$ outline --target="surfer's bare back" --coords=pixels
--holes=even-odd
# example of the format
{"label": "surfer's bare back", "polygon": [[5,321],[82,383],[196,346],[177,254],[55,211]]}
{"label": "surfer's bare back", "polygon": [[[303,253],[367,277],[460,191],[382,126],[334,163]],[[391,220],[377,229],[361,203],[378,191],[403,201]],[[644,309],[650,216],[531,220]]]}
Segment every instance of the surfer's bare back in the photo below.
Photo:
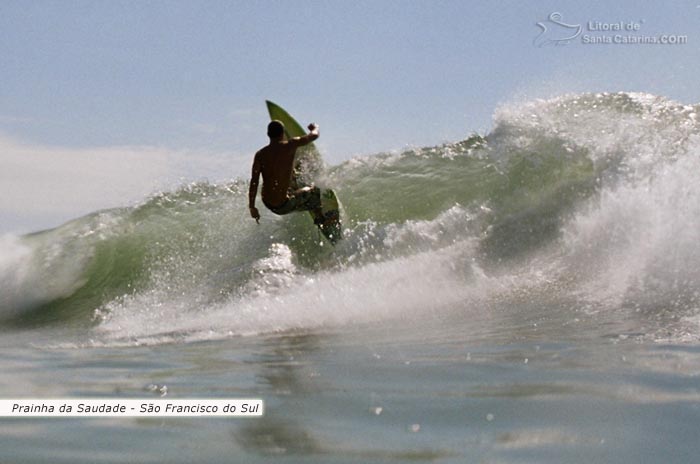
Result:
{"label": "surfer's bare back", "polygon": [[260,214],[255,204],[260,174],[263,178],[263,185],[261,194],[262,200],[266,207],[276,214],[285,214],[295,211],[312,210],[318,218],[322,216],[320,205],[320,192],[318,188],[305,187],[296,191],[291,188],[296,149],[312,142],[319,137],[318,125],[312,123],[308,127],[310,132],[303,136],[286,140],[284,134],[284,125],[279,121],[274,120],[268,124],[267,133],[270,139],[269,144],[258,151],[254,158],[249,193],[249,209],[252,217],[259,222]]}

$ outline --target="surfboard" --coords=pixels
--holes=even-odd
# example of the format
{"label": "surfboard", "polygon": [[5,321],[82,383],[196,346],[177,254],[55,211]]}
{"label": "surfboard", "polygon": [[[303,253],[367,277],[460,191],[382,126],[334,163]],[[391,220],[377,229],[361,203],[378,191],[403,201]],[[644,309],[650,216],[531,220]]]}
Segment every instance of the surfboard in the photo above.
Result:
{"label": "surfboard", "polygon": [[[312,143],[298,149],[296,155],[292,187],[296,189],[308,186],[313,186],[316,180],[323,169],[323,160],[317,148]],[[324,221],[317,225],[322,234],[334,245],[342,238],[342,227],[340,215],[340,203],[336,194],[332,189],[319,186],[321,193],[321,208],[323,213]],[[307,132],[285,109],[267,99],[266,103],[269,115],[271,120],[280,120],[284,125],[287,138],[304,136]],[[309,211],[310,216],[314,219],[314,213]]]}

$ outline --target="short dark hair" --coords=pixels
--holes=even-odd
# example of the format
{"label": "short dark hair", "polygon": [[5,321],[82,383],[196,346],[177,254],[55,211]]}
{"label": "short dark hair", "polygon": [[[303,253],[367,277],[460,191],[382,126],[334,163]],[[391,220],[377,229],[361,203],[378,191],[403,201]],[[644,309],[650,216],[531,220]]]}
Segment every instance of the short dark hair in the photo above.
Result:
{"label": "short dark hair", "polygon": [[284,133],[284,126],[282,122],[277,120],[272,120],[268,125],[267,134],[270,138],[275,139],[281,137]]}

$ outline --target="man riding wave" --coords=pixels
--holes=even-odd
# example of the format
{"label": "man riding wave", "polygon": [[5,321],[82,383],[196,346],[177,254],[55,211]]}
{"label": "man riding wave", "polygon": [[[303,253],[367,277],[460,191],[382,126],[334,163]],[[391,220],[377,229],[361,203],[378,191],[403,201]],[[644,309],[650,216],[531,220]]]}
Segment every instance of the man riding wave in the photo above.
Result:
{"label": "man riding wave", "polygon": [[260,214],[255,205],[260,174],[262,174],[263,182],[261,196],[263,202],[267,208],[276,214],[282,215],[297,211],[312,211],[315,224],[322,224],[324,219],[321,207],[320,191],[319,187],[305,187],[297,189],[293,188],[293,174],[296,150],[300,147],[310,144],[319,137],[318,126],[312,123],[308,127],[309,133],[301,137],[296,137],[286,140],[284,126],[281,121],[274,120],[268,124],[267,134],[270,139],[269,144],[258,151],[254,158],[249,193],[249,208],[251,216],[259,222]]}

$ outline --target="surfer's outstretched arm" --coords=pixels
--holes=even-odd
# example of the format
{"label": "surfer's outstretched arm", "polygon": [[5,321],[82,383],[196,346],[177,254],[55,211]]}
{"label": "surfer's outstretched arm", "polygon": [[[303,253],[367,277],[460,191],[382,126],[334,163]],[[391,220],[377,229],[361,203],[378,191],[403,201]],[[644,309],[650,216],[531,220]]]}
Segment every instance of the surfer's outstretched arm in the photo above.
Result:
{"label": "surfer's outstretched arm", "polygon": [[249,193],[249,210],[252,217],[259,223],[260,215],[259,211],[255,206],[255,200],[256,198],[261,170],[260,169],[260,164],[257,153],[253,162]]}
{"label": "surfer's outstretched arm", "polygon": [[311,123],[308,127],[310,132],[306,135],[299,137],[295,137],[289,141],[296,146],[303,146],[313,142],[320,136],[319,129],[315,123]]}

